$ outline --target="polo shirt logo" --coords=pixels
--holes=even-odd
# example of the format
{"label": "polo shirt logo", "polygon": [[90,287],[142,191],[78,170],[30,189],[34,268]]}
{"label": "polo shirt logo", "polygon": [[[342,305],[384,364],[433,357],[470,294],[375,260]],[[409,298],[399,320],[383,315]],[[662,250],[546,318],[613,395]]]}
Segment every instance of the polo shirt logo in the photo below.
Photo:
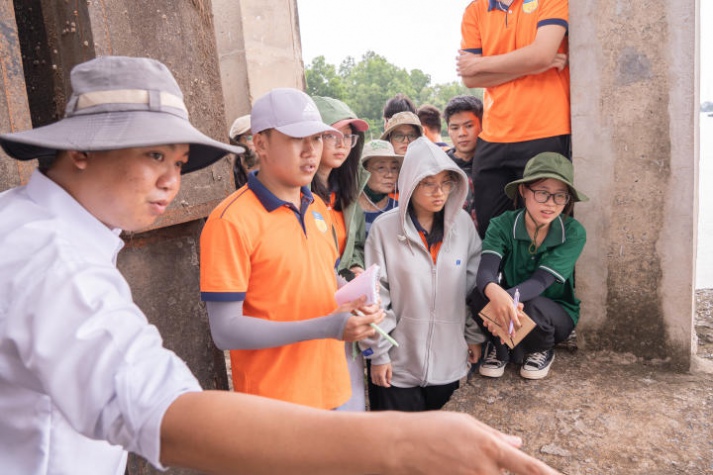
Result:
{"label": "polo shirt logo", "polygon": [[534,12],[538,7],[538,0],[524,0],[523,5],[523,12],[527,14]]}
{"label": "polo shirt logo", "polygon": [[328,227],[323,217],[320,213],[316,211],[312,211],[312,214],[314,218],[316,227],[320,232],[324,233],[327,231]]}

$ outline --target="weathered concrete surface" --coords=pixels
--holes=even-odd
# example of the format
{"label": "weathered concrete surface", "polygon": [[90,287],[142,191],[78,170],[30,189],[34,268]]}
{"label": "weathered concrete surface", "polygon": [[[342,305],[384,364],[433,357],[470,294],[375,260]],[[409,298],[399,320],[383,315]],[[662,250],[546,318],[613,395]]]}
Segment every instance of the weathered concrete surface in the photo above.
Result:
{"label": "weathered concrete surface", "polygon": [[[15,17],[15,12],[11,2],[1,2],[0,7],[0,79],[1,83],[0,104],[0,133],[14,132],[31,128],[30,113],[27,100],[24,73]],[[22,184],[26,181],[35,165],[34,161],[25,163],[14,160],[6,156],[0,148],[0,191]]]}
{"label": "weathered concrete surface", "polygon": [[570,1],[573,141],[577,181],[593,201],[577,206],[576,214],[588,230],[588,242],[577,266],[577,291],[584,304],[578,333],[581,345],[588,348],[607,348],[649,358],[667,358],[676,369],[688,370],[691,361],[693,321],[695,207],[696,195],[694,134],[695,62],[695,0],[674,5],[659,2],[627,3],[611,0],[588,2]]}

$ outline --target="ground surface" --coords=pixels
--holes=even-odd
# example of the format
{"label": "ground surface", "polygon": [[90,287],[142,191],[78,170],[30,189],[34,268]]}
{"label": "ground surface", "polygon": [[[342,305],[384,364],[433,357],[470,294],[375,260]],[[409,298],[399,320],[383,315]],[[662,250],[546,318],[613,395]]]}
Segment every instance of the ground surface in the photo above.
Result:
{"label": "ground surface", "polygon": [[[468,413],[505,432],[521,436],[524,440],[523,450],[543,460],[566,475],[700,475],[713,475],[713,375],[699,372],[686,374],[668,372],[663,366],[644,361],[632,355],[578,350],[570,346],[557,347],[555,362],[547,379],[529,382],[519,376],[518,368],[510,365],[501,379],[484,378],[476,375],[460,387],[445,409]],[[698,356],[713,364],[713,289],[696,291],[697,313]]]}
{"label": "ground surface", "polygon": [[[622,475],[713,474],[713,375],[702,373],[683,374],[670,372],[660,365],[645,362],[631,355],[557,348],[555,361],[548,378],[538,381],[528,381],[521,378],[517,368],[510,364],[501,379],[484,378],[477,375],[460,388],[445,408],[468,413],[505,432],[522,436],[525,443],[523,450],[542,459],[565,474],[613,474]],[[713,362],[713,290],[697,291],[698,316],[696,326],[699,339],[698,356]]]}

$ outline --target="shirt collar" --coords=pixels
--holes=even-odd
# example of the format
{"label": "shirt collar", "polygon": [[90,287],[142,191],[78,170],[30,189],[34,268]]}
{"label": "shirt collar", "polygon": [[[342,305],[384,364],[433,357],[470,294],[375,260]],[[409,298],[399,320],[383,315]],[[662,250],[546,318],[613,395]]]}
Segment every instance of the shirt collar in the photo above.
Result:
{"label": "shirt collar", "polygon": [[30,199],[58,218],[59,225],[65,228],[67,233],[78,247],[96,255],[101,260],[110,259],[115,265],[117,253],[125,246],[123,241],[119,236],[122,230],[117,228],[111,229],[102,223],[60,186],[38,170],[34,170],[26,187],[26,191]]}
{"label": "shirt collar", "polygon": [[[489,4],[488,9],[489,12],[493,10],[505,11],[506,13],[509,9],[509,7],[503,3],[497,0],[489,0]],[[510,8],[512,5],[511,3]]]}
{"label": "shirt collar", "polygon": [[[266,211],[271,212],[280,207],[287,206],[294,209],[294,205],[292,203],[282,200],[277,197],[257,179],[257,170],[248,174],[248,188],[253,192],[264,207]],[[303,186],[301,189],[301,197],[303,208],[305,204],[310,204],[315,200],[311,192],[307,186]]]}
{"label": "shirt collar", "polygon": [[[547,235],[539,248],[540,249],[544,249],[560,245],[566,241],[564,222],[561,213],[550,225]],[[525,221],[525,210],[523,207],[515,216],[515,220],[513,226],[513,238],[516,240],[531,242],[531,239],[527,231]]]}

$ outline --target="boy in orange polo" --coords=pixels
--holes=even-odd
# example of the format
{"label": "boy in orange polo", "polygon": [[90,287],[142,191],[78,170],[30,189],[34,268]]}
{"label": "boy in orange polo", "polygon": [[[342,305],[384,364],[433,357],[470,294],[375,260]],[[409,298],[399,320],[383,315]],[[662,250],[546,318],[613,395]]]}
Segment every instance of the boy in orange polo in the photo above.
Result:
{"label": "boy in orange polo", "polygon": [[503,191],[505,184],[521,178],[526,162],[539,153],[549,151],[570,157],[570,110],[567,30],[568,32],[568,0],[475,0],[468,5],[463,16],[461,50],[457,60],[457,69],[466,87],[485,87],[483,121],[474,159],[473,178],[475,193],[474,205],[479,235],[483,238],[490,220],[514,206]]}
{"label": "boy in orange polo", "polygon": [[341,340],[358,341],[375,333],[369,324],[383,319],[383,313],[376,305],[360,309],[366,316],[355,316],[348,312],[359,304],[338,311],[334,296],[337,287],[335,269],[338,253],[330,215],[323,201],[308,190],[322,153],[322,136],[323,132],[340,133],[322,122],[319,112],[311,98],[297,89],[280,88],[272,91],[256,101],[251,112],[251,124],[254,146],[260,158],[260,170],[249,175],[247,184],[228,197],[211,213],[201,236],[201,294],[207,306],[213,338],[218,348],[231,350],[232,377],[235,390],[324,409],[335,409],[351,398],[350,381]]}

